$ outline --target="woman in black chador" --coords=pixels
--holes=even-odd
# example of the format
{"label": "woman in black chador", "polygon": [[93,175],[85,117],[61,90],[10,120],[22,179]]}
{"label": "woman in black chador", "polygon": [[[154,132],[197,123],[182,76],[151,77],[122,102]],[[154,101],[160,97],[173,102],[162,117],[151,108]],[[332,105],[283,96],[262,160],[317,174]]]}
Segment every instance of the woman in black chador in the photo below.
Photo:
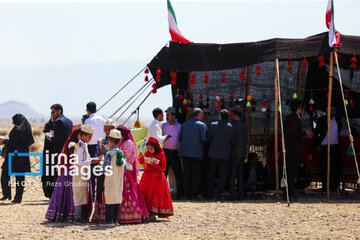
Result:
{"label": "woman in black chador", "polygon": [[[9,135],[9,139],[3,140],[3,144],[5,144],[7,151],[7,153],[13,153],[16,151],[19,153],[29,153],[29,146],[34,143],[31,126],[27,119],[21,114],[17,114],[12,117],[14,126]],[[9,173],[8,168],[9,167],[8,154],[5,155],[5,160],[2,166],[1,184],[3,196],[0,200],[4,200],[8,199],[11,200],[11,185]],[[11,171],[14,173],[21,173],[30,172],[30,160],[28,156],[22,156],[20,157],[16,155],[12,157],[11,166]],[[16,176],[16,194],[14,199],[11,203],[21,203],[24,188],[24,184],[25,176]],[[0,139],[0,144],[2,144],[2,140]]]}

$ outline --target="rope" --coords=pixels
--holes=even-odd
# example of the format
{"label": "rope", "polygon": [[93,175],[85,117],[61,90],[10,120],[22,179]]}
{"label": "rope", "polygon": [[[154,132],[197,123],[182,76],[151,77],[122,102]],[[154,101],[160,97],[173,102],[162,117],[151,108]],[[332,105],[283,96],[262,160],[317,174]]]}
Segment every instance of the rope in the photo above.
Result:
{"label": "rope", "polygon": [[117,113],[129,102],[145,87],[151,82],[152,79],[153,81],[153,77],[149,82],[147,82],[133,95],[122,105],[111,115],[110,116],[109,118],[111,118]]}
{"label": "rope", "polygon": [[278,59],[274,60],[277,62],[276,67],[276,72],[278,84],[278,89],[279,107],[280,122],[281,130],[282,145],[283,155],[283,177],[285,180],[286,193],[288,206],[290,205],[289,200],[288,183],[286,165],[286,153],[284,137],[284,130],[283,126],[282,111],[281,96],[280,92],[281,94],[280,88],[281,90],[280,83],[279,68]]}
{"label": "rope", "polygon": [[350,126],[350,122],[349,121],[347,108],[345,102],[344,92],[343,87],[342,80],[340,72],[340,68],[339,68],[337,52],[335,51],[334,51],[338,74],[341,91],[344,107],[346,119],[348,129],[349,133],[350,146],[352,147],[355,163],[358,179],[357,183],[360,184],[360,176],[358,164],[354,146],[353,142],[353,138]]}
{"label": "rope", "polygon": [[138,76],[139,76],[139,74],[145,70],[146,66],[140,71],[128,82],[119,90],[111,97],[99,108],[98,109],[97,111],[99,111],[109,102],[118,94],[126,87]]}
{"label": "rope", "polygon": [[149,85],[146,86],[140,94],[136,97],[132,103],[130,103],[128,107],[114,120],[118,121],[125,113],[137,100],[148,88],[151,84],[150,84],[153,80],[152,78],[149,82]]}
{"label": "rope", "polygon": [[121,124],[124,125],[132,116],[133,115],[137,112],[136,111],[139,111],[140,107],[146,100],[151,94],[153,92],[149,92],[148,94],[138,106],[135,111],[132,112],[131,115]]}

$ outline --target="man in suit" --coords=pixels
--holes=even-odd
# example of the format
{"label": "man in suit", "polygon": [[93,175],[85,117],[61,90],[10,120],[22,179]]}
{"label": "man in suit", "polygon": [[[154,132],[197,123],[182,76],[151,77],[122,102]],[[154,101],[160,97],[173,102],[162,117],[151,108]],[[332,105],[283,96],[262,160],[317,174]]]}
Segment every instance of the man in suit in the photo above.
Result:
{"label": "man in suit", "polygon": [[[246,154],[247,136],[247,129],[246,124],[242,121],[241,116],[241,112],[237,109],[233,109],[231,114],[231,118],[234,123],[233,125],[234,135],[234,148],[233,148],[230,171],[230,193],[232,198],[240,200],[243,198],[244,187],[243,178],[244,180],[243,172],[243,168]],[[236,179],[237,184],[234,183]],[[237,191],[234,191],[236,187]]]}
{"label": "man in suit", "polygon": [[[53,127],[46,135],[46,138],[50,143],[52,149],[49,150],[49,154],[60,154],[64,146],[65,142],[71,133],[73,124],[71,120],[70,120],[63,115],[63,108],[61,104],[54,104],[50,107],[51,111],[51,118],[54,122]],[[54,188],[57,177],[57,173],[55,170],[53,174],[51,171],[48,175],[43,174],[43,189],[45,197],[51,198],[52,193]],[[47,165],[52,166],[58,164],[58,156],[54,158],[55,162],[51,161],[52,157],[49,156],[50,161],[44,163]]]}
{"label": "man in suit", "polygon": [[304,147],[304,136],[306,135],[312,139],[312,135],[308,130],[305,134],[302,130],[301,120],[302,106],[298,100],[293,100],[290,104],[292,114],[286,117],[284,124],[284,128],[286,156],[286,160],[287,180],[288,185],[289,197],[290,201],[295,201],[298,199],[295,193],[295,180],[297,176],[297,171],[301,153]]}
{"label": "man in suit", "polygon": [[203,200],[203,198],[200,194],[201,172],[201,168],[203,160],[203,147],[207,141],[207,131],[208,129],[206,124],[202,122],[203,118],[202,110],[199,108],[195,108],[192,114],[192,119],[188,120],[183,124],[179,134],[180,148],[179,155],[182,159],[183,163],[183,187],[184,197],[189,199],[198,200]]}
{"label": "man in suit", "polygon": [[208,198],[214,198],[214,185],[215,175],[218,170],[219,172],[219,181],[217,186],[217,190],[216,199],[220,199],[222,195],[225,186],[230,165],[232,152],[232,148],[234,144],[234,133],[232,125],[228,121],[230,116],[229,112],[225,109],[220,111],[219,121],[211,123],[209,130],[209,150],[208,154],[209,160],[208,190]]}
{"label": "man in suit", "polygon": [[[331,175],[330,180],[330,188],[333,190],[337,190],[340,184],[341,176],[341,160],[340,155],[339,136],[342,126],[341,119],[338,117],[336,117],[336,108],[332,105],[330,116],[331,120],[330,121],[330,171]],[[317,120],[315,132],[317,148],[320,153],[321,157],[321,166],[322,188],[326,192],[327,182],[327,152],[328,136],[327,115],[321,117]]]}

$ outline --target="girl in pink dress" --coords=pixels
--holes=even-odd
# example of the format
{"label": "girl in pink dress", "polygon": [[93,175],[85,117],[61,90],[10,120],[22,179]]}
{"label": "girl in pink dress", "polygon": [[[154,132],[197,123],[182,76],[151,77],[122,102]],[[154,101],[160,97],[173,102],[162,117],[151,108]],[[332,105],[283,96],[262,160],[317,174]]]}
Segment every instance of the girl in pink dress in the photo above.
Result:
{"label": "girl in pink dress", "polygon": [[136,144],[132,135],[130,131],[126,126],[121,125],[116,128],[121,131],[122,138],[118,147],[126,156],[126,160],[127,162],[124,177],[123,200],[120,206],[119,210],[118,223],[135,223],[148,222],[149,218],[148,216],[148,212],[145,201],[139,187],[137,179],[139,174],[139,170],[137,154]]}

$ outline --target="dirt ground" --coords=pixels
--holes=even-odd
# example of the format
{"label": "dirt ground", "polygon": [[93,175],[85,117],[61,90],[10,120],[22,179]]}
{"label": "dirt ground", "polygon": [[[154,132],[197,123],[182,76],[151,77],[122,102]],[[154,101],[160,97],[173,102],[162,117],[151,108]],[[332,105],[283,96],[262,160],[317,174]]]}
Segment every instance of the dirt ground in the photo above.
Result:
{"label": "dirt ground", "polygon": [[53,223],[44,218],[49,203],[42,194],[41,188],[32,185],[25,193],[22,204],[12,204],[8,201],[0,202],[0,239],[140,239],[360,239],[359,223],[360,219],[360,202],[355,200],[347,200],[324,202],[317,200],[302,200],[298,203],[294,203],[289,206],[285,203],[272,200],[233,202],[174,202],[175,215],[169,219],[145,224],[123,225],[108,229],[95,224],[87,224],[79,225],[63,223]]}
{"label": "dirt ground", "polygon": [[[49,202],[42,194],[42,188],[38,184],[41,177],[27,177],[28,184],[25,190],[22,204],[11,204],[10,201],[0,202],[0,239],[118,239],[247,239],[360,239],[360,198],[356,195],[351,197],[352,200],[340,199],[325,202],[323,196],[302,197],[298,203],[294,203],[289,206],[285,203],[270,199],[260,201],[250,200],[239,202],[206,202],[174,201],[175,215],[169,219],[145,224],[123,225],[108,229],[95,224],[86,224],[80,225],[61,223],[53,223],[44,218]],[[32,147],[32,152],[42,151],[43,134],[40,127],[34,130],[34,135],[38,144]],[[32,159],[32,164],[37,171],[36,159]],[[1,130],[3,135],[7,134],[9,129]],[[4,161],[0,158],[0,164]]]}

